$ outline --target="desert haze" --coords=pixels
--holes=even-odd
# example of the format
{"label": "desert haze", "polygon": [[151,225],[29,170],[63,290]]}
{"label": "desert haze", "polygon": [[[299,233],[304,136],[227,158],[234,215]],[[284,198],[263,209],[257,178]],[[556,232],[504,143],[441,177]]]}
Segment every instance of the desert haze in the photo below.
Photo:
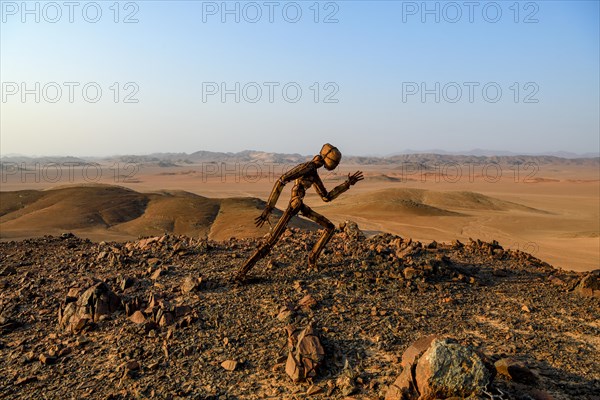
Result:
{"label": "desert haze", "polygon": [[[412,154],[385,158],[363,157],[346,157],[336,172],[322,174],[326,187],[330,190],[354,170],[363,170],[366,178],[334,202],[324,204],[313,191],[307,197],[307,204],[336,223],[353,220],[369,235],[386,232],[425,242],[479,239],[486,241],[496,240],[506,248],[525,251],[557,267],[580,271],[597,269],[600,256],[600,164],[598,158],[573,159],[545,156],[507,156],[487,157],[423,154]],[[33,159],[18,157],[2,159],[2,190],[0,194],[0,239],[4,241],[72,232],[79,236],[97,241],[125,241],[167,232],[216,240],[258,237],[268,232],[268,227],[255,228],[252,221],[261,211],[275,181],[286,169],[308,158],[295,154],[277,154],[257,152],[227,153],[198,152],[191,154],[159,154],[147,156],[128,156],[89,160],[74,158],[55,158]],[[309,221],[296,217],[291,226],[313,230],[320,228]],[[289,186],[283,193],[277,206],[283,210],[288,200]]]}

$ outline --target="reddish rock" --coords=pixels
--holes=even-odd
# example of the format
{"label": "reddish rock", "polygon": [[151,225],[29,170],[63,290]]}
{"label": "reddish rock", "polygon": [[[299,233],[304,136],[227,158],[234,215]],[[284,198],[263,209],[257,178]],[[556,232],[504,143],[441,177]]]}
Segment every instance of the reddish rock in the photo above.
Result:
{"label": "reddish rock", "polygon": [[553,275],[550,275],[548,278],[549,281],[553,284],[557,286],[565,286],[566,284],[563,280]]}
{"label": "reddish rock", "polygon": [[221,367],[228,371],[233,371],[237,368],[238,362],[234,360],[226,360],[221,363]]}
{"label": "reddish rock", "polygon": [[179,318],[186,315],[191,313],[193,311],[192,307],[186,305],[182,305],[180,306],[176,306],[173,308],[173,312],[176,318]]}
{"label": "reddish rock", "polygon": [[72,332],[76,333],[79,332],[84,329],[86,325],[90,322],[89,318],[82,317],[78,317],[76,316],[71,320],[71,324],[70,329],[71,327]]}
{"label": "reddish rock", "polygon": [[23,385],[32,382],[38,381],[38,377],[34,375],[29,375],[31,376],[22,377],[18,378],[15,382],[14,384],[18,386],[19,385]]}
{"label": "reddish rock", "polygon": [[64,308],[59,309],[59,314],[58,318],[60,326],[71,331],[77,331],[83,329],[87,320],[97,322],[109,316],[122,307],[121,299],[103,282],[96,282],[90,287],[78,298],[76,302],[68,302]]}
{"label": "reddish rock", "polygon": [[143,250],[147,249],[152,243],[156,243],[157,242],[162,238],[158,237],[153,237],[144,239],[138,241],[137,244],[138,249]]}
{"label": "reddish rock", "polygon": [[403,274],[406,280],[411,280],[420,275],[420,271],[412,267],[408,267],[403,270]]}
{"label": "reddish rock", "polygon": [[308,294],[302,298],[298,303],[299,306],[304,309],[308,309],[314,307],[317,303],[315,299],[309,294]]}
{"label": "reddish rock", "polygon": [[416,341],[407,348],[403,354],[401,364],[403,368],[410,368],[418,359],[430,346],[433,340],[440,338],[436,335],[429,335],[421,338]]}
{"label": "reddish rock", "polygon": [[146,320],[145,316],[144,315],[140,310],[136,311],[129,317],[129,320],[137,324],[141,324],[145,322]]}
{"label": "reddish rock", "polygon": [[305,329],[296,329],[289,324],[286,328],[288,335],[288,357],[286,363],[286,372],[294,382],[301,381],[316,375],[316,370],[323,360],[325,353],[320,341],[310,323]]}
{"label": "reddish rock", "polygon": [[392,385],[390,385],[386,393],[385,400],[399,400],[416,398],[418,395],[413,381],[413,377],[411,367],[405,367]]}
{"label": "reddish rock", "polygon": [[172,313],[168,312],[164,312],[160,317],[158,322],[159,326],[166,326],[170,325],[174,323],[174,318]]}
{"label": "reddish rock", "polygon": [[438,339],[438,335],[428,335],[417,340],[408,347],[403,354],[401,364],[402,368],[402,372],[391,386],[387,390],[385,400],[399,400],[419,397],[414,380],[414,370],[416,363],[421,355],[429,348],[434,339]]}
{"label": "reddish rock", "polygon": [[353,221],[345,221],[344,223],[340,224],[340,228],[343,232],[345,237],[353,241],[360,241],[365,239],[365,235],[359,228],[357,223]]}
{"label": "reddish rock", "polygon": [[323,388],[321,386],[315,385],[311,385],[307,390],[306,394],[309,395],[309,396],[318,394],[323,392]]}
{"label": "reddish rock", "polygon": [[161,268],[157,268],[151,275],[151,279],[153,280],[157,280],[163,273],[163,269]]}

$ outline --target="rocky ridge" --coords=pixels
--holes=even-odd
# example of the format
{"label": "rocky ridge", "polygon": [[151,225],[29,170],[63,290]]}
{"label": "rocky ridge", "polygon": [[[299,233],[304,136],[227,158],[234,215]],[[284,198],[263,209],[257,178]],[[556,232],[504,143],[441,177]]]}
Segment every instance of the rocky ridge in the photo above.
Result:
{"label": "rocky ridge", "polygon": [[[321,271],[306,271],[306,256],[318,233],[289,229],[268,259],[256,266],[245,286],[231,283],[230,276],[255,249],[260,240],[234,239],[222,242],[168,235],[124,243],[94,243],[68,234],[0,244],[0,398],[97,398],[104,399],[183,398],[216,399],[291,398],[385,399],[401,386],[401,375],[420,389],[433,371],[422,359],[435,359],[445,366],[443,355],[455,352],[471,362],[480,382],[491,382],[472,398],[491,399],[597,399],[600,392],[600,362],[594,355],[600,351],[599,271],[584,274],[559,270],[524,252],[505,250],[498,242],[421,243],[385,233],[366,239],[354,223],[346,223],[340,228],[320,259]],[[415,340],[431,335],[437,337],[406,361]],[[426,391],[404,397],[426,396]]]}

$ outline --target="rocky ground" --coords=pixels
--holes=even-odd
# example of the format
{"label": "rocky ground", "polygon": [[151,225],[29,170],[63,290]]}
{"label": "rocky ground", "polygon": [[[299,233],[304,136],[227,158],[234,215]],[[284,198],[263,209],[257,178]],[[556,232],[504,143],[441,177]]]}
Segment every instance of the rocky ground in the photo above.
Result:
{"label": "rocky ground", "polygon": [[[268,259],[253,268],[245,285],[230,283],[230,277],[256,247],[259,240],[210,241],[186,237],[166,236],[127,243],[95,243],[70,235],[0,243],[0,398],[65,399],[196,398],[200,399],[309,398],[383,399],[401,371],[401,355],[416,339],[432,334],[451,339],[480,353],[489,366],[508,356],[520,364],[533,379],[511,379],[499,373],[481,399],[600,399],[600,304],[597,275],[560,271],[524,252],[504,250],[498,243],[420,243],[387,234],[366,239],[350,222],[336,233],[320,260],[320,271],[306,271],[306,256],[318,234],[290,229]],[[315,375],[296,383],[286,373],[289,325],[302,329],[310,324],[322,344],[323,356]]]}

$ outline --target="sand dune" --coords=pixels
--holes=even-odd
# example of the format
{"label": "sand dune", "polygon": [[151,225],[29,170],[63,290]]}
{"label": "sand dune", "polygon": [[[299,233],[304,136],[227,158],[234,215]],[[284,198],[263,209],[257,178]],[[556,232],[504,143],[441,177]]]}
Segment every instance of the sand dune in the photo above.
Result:
{"label": "sand dune", "polygon": [[[263,235],[269,230],[268,225],[258,230],[253,224],[254,218],[259,215],[265,203],[257,198],[239,198],[213,199],[182,191],[161,191],[153,193],[140,193],[123,187],[103,185],[84,185],[37,191],[0,192],[0,220],[1,226],[0,239],[12,239],[61,233],[69,231],[95,239],[104,237],[120,240],[142,236],[158,235],[168,232],[173,234],[206,237],[216,240]],[[317,224],[298,218],[293,218],[291,226],[312,230],[317,228]],[[282,212],[275,209],[273,222]]]}
{"label": "sand dune", "polygon": [[[547,212],[519,204],[468,191],[455,191],[445,192],[420,189],[394,188],[380,190],[354,195],[349,195],[334,204],[329,208],[338,212],[349,211],[360,212],[371,215],[397,213],[405,216],[409,215],[422,216],[458,216],[465,215],[462,211],[478,211],[482,210],[505,211],[516,210],[543,214]],[[462,210],[460,212],[453,210]]]}
{"label": "sand dune", "polygon": [[[0,238],[17,238],[71,231],[97,239],[105,235],[113,239],[123,239],[162,234],[166,232],[221,240],[233,237],[256,237],[268,232],[269,224],[258,230],[254,225],[254,219],[264,207],[264,201],[253,197],[211,198],[179,190],[165,190],[149,193],[142,193],[119,186],[101,185],[80,185],[40,191],[0,192],[1,206],[0,220],[2,227]],[[368,218],[373,221],[384,219],[400,221],[416,217],[465,217],[474,212],[487,211],[521,211],[536,214],[545,212],[533,208],[468,191],[442,192],[419,189],[396,188],[372,191],[346,196],[326,206],[325,215],[348,215],[354,218]],[[305,219],[294,217],[291,226],[312,230],[320,227]],[[274,225],[282,212],[275,209],[271,221]]]}
{"label": "sand dune", "polygon": [[84,186],[68,187],[44,191],[34,194],[29,191],[23,192],[2,192],[2,214],[0,218],[2,225],[2,234],[12,230],[29,230],[40,231],[90,228],[95,227],[108,227],[134,219],[142,215],[149,200],[147,196],[126,188],[108,186],[90,185]]}
{"label": "sand dune", "polygon": [[[356,220],[367,233],[388,232],[423,241],[447,241],[468,239],[497,240],[504,246],[527,251],[555,265],[566,269],[589,270],[599,268],[600,233],[598,162],[591,159],[589,166],[569,163],[549,163],[542,159],[534,175],[531,170],[502,165],[500,180],[491,180],[482,174],[482,168],[470,169],[463,165],[461,178],[442,176],[438,170],[427,168],[406,171],[397,165],[352,165],[345,163],[335,172],[321,171],[326,188],[332,189],[356,170],[364,170],[365,179],[331,203],[323,203],[312,189],[307,192],[307,204],[337,224],[348,219]],[[76,186],[54,188],[52,182],[25,180],[18,174],[8,176],[0,194],[0,240],[16,239],[70,231],[93,240],[130,240],[142,235],[158,235],[167,232],[220,240],[235,237],[261,236],[269,231],[268,225],[257,231],[253,224],[284,165],[264,167],[259,178],[244,175],[241,166],[236,175],[230,172],[236,165],[208,174],[205,164],[187,164],[179,167],[140,166],[133,179],[116,179],[110,165],[106,165],[100,182],[106,186],[81,186],[85,181],[75,180]],[[291,185],[287,185],[277,205],[281,209],[287,206]],[[316,229],[320,227],[297,217],[292,225]],[[278,213],[274,212],[271,222],[275,223]],[[81,177],[81,173],[75,170],[74,177]]]}
{"label": "sand dune", "polygon": [[[214,240],[221,240],[233,237],[241,238],[244,237],[253,237],[266,234],[270,228],[268,224],[259,229],[254,226],[254,220],[262,211],[265,205],[264,201],[254,198],[226,198],[221,200],[219,211],[211,226],[209,237]],[[294,217],[289,225],[312,231],[321,228],[311,221],[298,217]],[[275,224],[278,219],[283,213],[279,210],[274,210],[270,220],[271,224]]]}

